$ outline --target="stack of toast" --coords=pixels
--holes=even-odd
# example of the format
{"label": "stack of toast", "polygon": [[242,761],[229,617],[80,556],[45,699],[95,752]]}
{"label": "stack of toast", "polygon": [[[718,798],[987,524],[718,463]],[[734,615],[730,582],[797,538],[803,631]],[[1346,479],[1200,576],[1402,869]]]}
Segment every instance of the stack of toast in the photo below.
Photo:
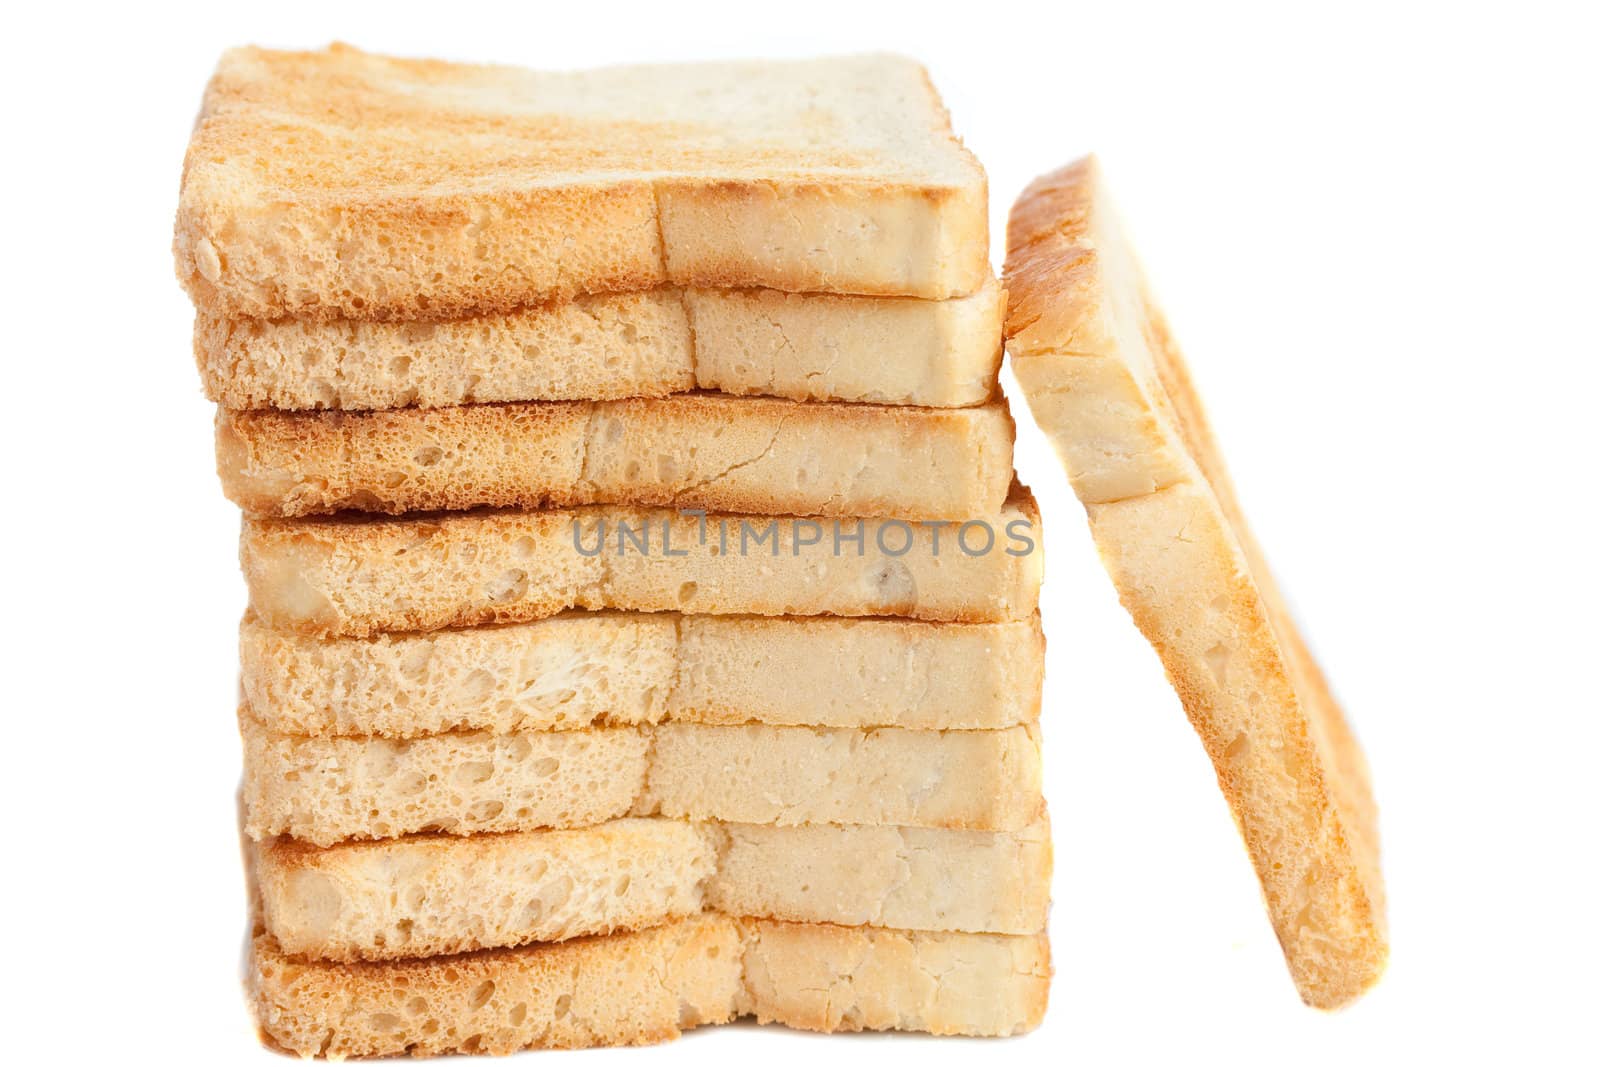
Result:
{"label": "stack of toast", "polygon": [[335,1056],[639,1044],[744,1015],[812,1030],[903,1029],[978,1036],[1022,1033],[1041,1020],[1051,971],[1045,930],[1051,862],[1037,732],[1044,643],[1036,611],[1042,570],[1037,510],[1012,475],[1013,424],[997,385],[1005,300],[988,263],[986,182],[918,65],[890,57],[639,68],[560,74],[384,58],[341,47],[314,53],[228,52],[209,86],[185,164],[174,252],[196,309],[195,349],[207,394],[219,404],[215,443],[224,492],[245,511],[241,549],[250,602],[241,630],[244,825],[256,916],[249,979],[263,1035],[287,1051]]}

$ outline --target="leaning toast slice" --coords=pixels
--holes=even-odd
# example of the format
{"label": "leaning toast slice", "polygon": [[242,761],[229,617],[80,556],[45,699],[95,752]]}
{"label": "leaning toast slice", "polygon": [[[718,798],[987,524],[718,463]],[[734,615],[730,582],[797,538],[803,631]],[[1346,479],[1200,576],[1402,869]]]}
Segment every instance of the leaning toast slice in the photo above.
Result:
{"label": "leaning toast slice", "polygon": [[702,394],[595,402],[533,402],[367,412],[219,411],[216,427],[217,465],[226,496],[252,514],[286,518],[351,510],[392,514],[485,507],[528,508],[609,503],[789,515],[870,515],[909,519],[969,518],[999,509],[1010,485],[1013,425],[1004,402],[953,410],[867,405],[815,404],[778,399]]}
{"label": "leaning toast slice", "polygon": [[1376,812],[1364,759],[1319,669],[1313,661],[1249,531],[1181,359],[1109,206],[1097,165],[1088,158],[1035,181],[1012,208],[1007,237],[1007,349],[1029,405],[1063,460],[1123,603],[1158,652],[1212,761],[1261,881],[1270,916],[1302,998],[1316,1007],[1335,1008],[1357,997],[1380,977],[1387,955],[1383,886],[1379,869]]}
{"label": "leaning toast slice", "polygon": [[946,298],[977,291],[989,272],[984,172],[950,131],[948,117],[921,66],[902,58],[872,55],[793,62],[708,63],[555,73],[384,57],[337,45],[324,51],[295,53],[246,48],[226,52],[208,86],[185,160],[174,244],[178,275],[199,307],[234,318],[434,319],[514,308],[586,293],[643,289],[665,284]]}

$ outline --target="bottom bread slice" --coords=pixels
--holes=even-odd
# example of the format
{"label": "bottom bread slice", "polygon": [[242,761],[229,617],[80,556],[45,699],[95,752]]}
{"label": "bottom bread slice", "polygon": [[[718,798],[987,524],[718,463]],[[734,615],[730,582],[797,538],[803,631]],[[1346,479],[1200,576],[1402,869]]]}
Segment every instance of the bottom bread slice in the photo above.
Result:
{"label": "bottom bread slice", "polygon": [[1042,818],[1017,833],[828,825],[789,827],[686,822],[657,818],[623,818],[598,827],[462,837],[428,836],[315,848],[284,839],[257,847],[253,858],[263,926],[283,950],[295,955],[337,961],[398,959],[508,947],[646,927],[707,908],[734,916],[913,929],[1023,934],[1041,929],[1047,919],[1052,862],[1048,823]]}
{"label": "bottom bread slice", "polygon": [[305,962],[285,954],[267,933],[255,936],[249,984],[259,1026],[265,1041],[291,1053],[332,1057],[474,1053],[505,1054],[522,1048],[574,1048],[655,1043],[676,1037],[685,1028],[731,1020],[741,989],[741,938],[735,922],[718,916],[693,916],[647,930],[468,955],[373,963]]}
{"label": "bottom bread slice", "polygon": [[726,1022],[741,1014],[810,1031],[903,1030],[976,1036],[1009,1036],[1037,1027],[1046,1008],[1051,969],[1046,935],[928,933],[736,919],[707,914],[629,933],[423,960],[349,963],[305,962],[286,955],[266,933],[255,937],[249,982],[263,1039],[291,1053],[336,1057],[467,1052],[507,1053],[521,1049],[635,1045],[667,1040],[694,1026]]}

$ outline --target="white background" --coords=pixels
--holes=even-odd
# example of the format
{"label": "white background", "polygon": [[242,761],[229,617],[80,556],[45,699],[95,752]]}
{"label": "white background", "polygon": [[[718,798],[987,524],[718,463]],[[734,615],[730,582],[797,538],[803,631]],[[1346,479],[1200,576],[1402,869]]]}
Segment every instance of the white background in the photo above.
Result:
{"label": "white background", "polygon": [[211,415],[190,360],[190,309],[173,279],[168,246],[183,147],[208,71],[227,44],[317,47],[337,37],[373,50],[544,66],[891,49],[922,58],[990,177],[997,263],[1006,207],[1029,178],[1091,149],[1099,152],[1216,422],[1249,512],[1368,750],[1379,790],[1394,947],[1388,977],[1362,1004],[1328,1017],[1297,1003],[1213,773],[1151,653],[1117,605],[1062,475],[1023,413],[1017,460],[1048,521],[1046,755],[1058,857],[1052,926],[1057,973],[1049,1019],[1034,1036],[1001,1044],[909,1038],[826,1039],[747,1027],[695,1034],[664,1050],[598,1053],[617,1062],[803,1062],[905,1056],[938,1063],[995,1055],[1027,1062],[1382,1062],[1432,1054],[1594,1062],[1596,993],[1596,637],[1597,212],[1595,27],[1568,10],[1337,6],[1224,11],[1109,4],[763,4],[569,2],[487,6],[451,3],[193,5],[8,13],[6,206],[6,589],[5,892],[9,1052],[179,1062],[261,1062],[237,980],[245,905],[235,846],[235,624],[244,602],[235,567],[236,520],[211,471]]}

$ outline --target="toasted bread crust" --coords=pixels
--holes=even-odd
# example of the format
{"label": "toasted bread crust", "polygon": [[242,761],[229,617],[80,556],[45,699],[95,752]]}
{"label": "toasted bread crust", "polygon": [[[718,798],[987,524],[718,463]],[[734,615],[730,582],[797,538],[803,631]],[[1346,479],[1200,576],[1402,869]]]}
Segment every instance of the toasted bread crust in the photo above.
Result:
{"label": "toasted bread crust", "polygon": [[216,426],[217,467],[227,496],[253,515],[292,517],[355,510],[388,514],[487,507],[524,509],[610,503],[782,515],[869,515],[908,519],[966,518],[999,510],[1009,489],[1014,428],[1005,403],[955,410],[802,403],[780,399],[692,395],[602,402],[518,403],[370,412],[219,412]]}
{"label": "toasted bread crust", "polygon": [[787,293],[768,289],[712,290],[663,289],[591,296],[504,313],[428,322],[400,322],[231,319],[201,310],[195,319],[194,352],[207,395],[222,406],[244,410],[362,410],[526,401],[600,400],[667,395],[699,389],[802,400],[892,404],[943,408],[979,405],[995,396],[1001,349],[1003,290],[991,277],[974,295],[946,300]]}
{"label": "toasted bread crust", "polygon": [[1303,1000],[1317,1007],[1337,1007],[1357,997],[1380,977],[1387,955],[1383,886],[1378,864],[1376,813],[1364,761],[1249,532],[1185,367],[1111,214],[1094,161],[1086,159],[1034,182],[1013,208],[1007,237],[1008,349],[1033,412],[1062,455],[1123,603],[1157,651],[1214,765],[1263,885],[1270,917]]}
{"label": "toasted bread crust", "polygon": [[[241,534],[241,561],[255,614],[270,626],[312,635],[366,637],[379,633],[539,620],[570,610],[679,611],[694,614],[889,616],[961,623],[1023,620],[1035,613],[1043,564],[1036,506],[1026,489],[1015,485],[1005,507],[990,518],[968,521],[970,536],[962,548],[963,525],[877,520],[696,516],[670,511],[607,506],[536,512],[472,512],[396,519],[342,518],[287,520],[246,518]],[[627,534],[647,531],[650,548],[643,552]],[[863,546],[833,539],[834,522],[846,538],[861,534]]]}
{"label": "toasted bread crust", "polygon": [[178,275],[197,305],[221,316],[265,318],[435,319],[508,311],[542,301],[670,284],[946,298],[977,291],[987,273],[986,183],[982,170],[950,132],[948,117],[920,66],[894,57],[859,57],[794,63],[711,64],[553,74],[375,56],[338,46],[305,54],[241,48],[225,53],[207,89],[184,166],[174,245]]}

